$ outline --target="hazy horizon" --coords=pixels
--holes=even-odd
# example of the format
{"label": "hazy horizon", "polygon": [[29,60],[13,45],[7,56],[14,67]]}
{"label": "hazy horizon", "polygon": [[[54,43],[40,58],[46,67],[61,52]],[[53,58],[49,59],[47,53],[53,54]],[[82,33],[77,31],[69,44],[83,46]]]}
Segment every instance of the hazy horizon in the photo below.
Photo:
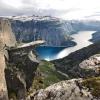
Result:
{"label": "hazy horizon", "polygon": [[50,16],[66,19],[95,19],[99,20],[100,12],[100,0],[91,0],[93,1],[89,0],[27,0],[29,1],[25,0],[0,0],[0,16],[12,16],[29,15],[37,15],[46,16]]}

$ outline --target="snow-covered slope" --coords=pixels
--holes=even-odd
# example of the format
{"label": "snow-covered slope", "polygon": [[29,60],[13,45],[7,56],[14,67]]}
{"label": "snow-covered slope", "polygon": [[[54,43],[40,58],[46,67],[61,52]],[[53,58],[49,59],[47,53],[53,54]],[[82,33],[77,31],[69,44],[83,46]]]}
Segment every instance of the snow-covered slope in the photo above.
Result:
{"label": "snow-covered slope", "polygon": [[[28,16],[25,15],[21,16],[8,16],[4,17],[6,18],[14,20],[17,20],[25,22],[26,21],[37,20],[38,21],[45,20],[49,20],[53,21],[54,20],[58,20],[58,18],[49,16],[34,16],[36,15]],[[2,15],[2,17],[3,17],[3,16]]]}

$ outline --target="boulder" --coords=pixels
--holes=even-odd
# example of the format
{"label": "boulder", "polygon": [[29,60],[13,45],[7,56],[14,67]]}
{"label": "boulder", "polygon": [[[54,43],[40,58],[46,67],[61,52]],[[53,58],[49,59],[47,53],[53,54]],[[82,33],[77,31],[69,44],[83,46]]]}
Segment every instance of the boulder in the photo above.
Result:
{"label": "boulder", "polygon": [[93,97],[91,93],[90,93],[88,88],[84,88],[86,87],[82,86],[81,81],[82,83],[82,79],[73,79],[71,80],[61,81],[61,82],[54,84],[50,86],[45,89],[42,89],[33,94],[31,94],[30,99],[28,96],[28,100],[96,100],[98,99],[93,99]]}

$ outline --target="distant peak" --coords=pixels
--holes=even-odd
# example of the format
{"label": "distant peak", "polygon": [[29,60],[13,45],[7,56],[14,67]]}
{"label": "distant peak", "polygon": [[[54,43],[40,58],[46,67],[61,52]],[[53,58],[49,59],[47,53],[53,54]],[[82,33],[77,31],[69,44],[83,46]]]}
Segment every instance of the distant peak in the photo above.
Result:
{"label": "distant peak", "polygon": [[59,18],[48,16],[38,16],[34,15],[26,16],[28,15],[23,15],[21,16],[5,16],[7,17],[1,16],[4,18],[6,18],[14,20],[19,20],[24,22],[25,21],[36,20],[38,21],[41,20],[39,21],[44,20],[52,20],[50,21],[54,20],[58,20]]}

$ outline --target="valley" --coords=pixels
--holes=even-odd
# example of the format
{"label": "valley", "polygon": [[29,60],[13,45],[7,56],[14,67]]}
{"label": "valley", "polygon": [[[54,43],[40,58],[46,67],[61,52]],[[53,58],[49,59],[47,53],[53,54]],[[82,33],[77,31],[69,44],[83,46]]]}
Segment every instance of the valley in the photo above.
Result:
{"label": "valley", "polygon": [[[99,28],[99,23],[93,21],[91,25],[90,22],[68,21],[59,21],[59,19],[49,18],[35,19],[24,19],[24,21],[17,19],[10,19],[6,18],[0,19],[0,26],[1,30],[0,31],[0,49],[1,47],[0,56],[1,63],[0,70],[1,74],[0,75],[1,79],[0,84],[1,84],[0,89],[0,100],[99,100],[100,98],[100,51]],[[36,31],[33,31],[35,26]],[[34,22],[36,23],[34,26]]]}

